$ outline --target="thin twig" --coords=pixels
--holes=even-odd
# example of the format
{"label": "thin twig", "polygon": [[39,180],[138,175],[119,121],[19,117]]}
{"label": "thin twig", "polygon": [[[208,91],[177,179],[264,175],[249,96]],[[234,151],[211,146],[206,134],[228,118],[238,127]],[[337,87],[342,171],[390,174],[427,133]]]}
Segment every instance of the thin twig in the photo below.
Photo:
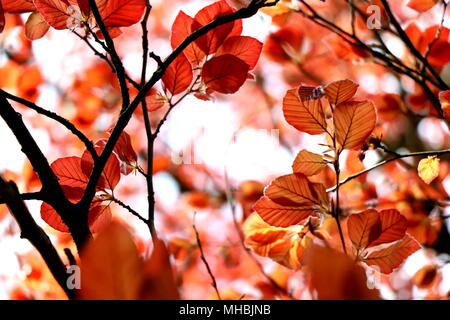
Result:
{"label": "thin twig", "polygon": [[128,205],[124,203],[120,200],[112,196],[110,200],[124,208],[139,219],[146,223],[147,223],[147,219],[146,219],[136,211],[133,209]]}
{"label": "thin twig", "polygon": [[200,240],[199,234],[195,224],[196,212],[194,212],[193,219],[193,227],[198,247],[200,252],[201,258],[204,264],[211,279],[211,284],[216,292],[217,296],[219,300],[222,300],[220,293],[218,289],[217,282],[215,277],[205,256],[201,241]]}

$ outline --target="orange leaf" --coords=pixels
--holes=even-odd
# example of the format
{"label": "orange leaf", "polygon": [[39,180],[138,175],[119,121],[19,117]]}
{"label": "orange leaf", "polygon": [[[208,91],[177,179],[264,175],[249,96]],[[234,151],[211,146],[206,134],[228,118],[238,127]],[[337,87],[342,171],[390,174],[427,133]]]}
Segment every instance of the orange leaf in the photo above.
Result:
{"label": "orange leaf", "polygon": [[325,94],[330,103],[336,105],[352,98],[356,92],[359,85],[351,80],[347,79],[343,80],[335,81],[331,83],[324,88]]}
{"label": "orange leaf", "polygon": [[221,93],[228,94],[236,92],[244,83],[246,79],[249,67],[244,61],[230,54],[225,54],[211,59],[204,64],[202,72],[202,78],[207,87]]}
{"label": "orange leaf", "polygon": [[255,66],[259,58],[262,48],[262,43],[256,39],[251,37],[245,36],[235,36],[227,39],[217,51],[216,56],[218,56],[226,54],[230,54],[240,59],[249,65],[249,70],[252,70]]}
{"label": "orange leaf", "polygon": [[387,243],[399,240],[404,237],[407,227],[407,221],[405,217],[398,212],[398,210],[392,209],[387,209],[379,212],[379,216],[381,221],[381,233],[379,237],[373,242],[369,243],[369,248],[380,244]]}
{"label": "orange leaf", "polygon": [[327,126],[322,106],[320,100],[313,100],[301,101],[296,88],[287,91],[283,101],[283,111],[286,121],[300,131],[308,133],[312,135],[325,133]]}
{"label": "orange leaf", "polygon": [[410,0],[407,5],[410,8],[415,10],[419,12],[425,12],[429,10],[436,5],[439,1],[440,0]]}
{"label": "orange leaf", "polygon": [[366,248],[368,245],[380,236],[382,230],[381,227],[381,221],[379,213],[375,210],[367,210],[357,214],[352,214],[348,219],[348,233],[351,240],[356,249],[358,250]]}
{"label": "orange leaf", "polygon": [[321,155],[310,152],[306,150],[301,150],[296,157],[292,165],[292,170],[293,168],[294,173],[301,173],[307,176],[315,175],[321,172],[325,168],[327,164]]}
{"label": "orange leaf", "polygon": [[38,10],[43,17],[46,22],[55,29],[60,30],[67,29],[68,20],[70,16],[68,12],[69,2],[66,0],[35,0],[34,2]]}
{"label": "orange leaf", "polygon": [[421,159],[418,165],[418,172],[419,176],[425,183],[430,184],[439,174],[439,165],[440,159],[435,156],[431,156],[425,159]]}
{"label": "orange leaf", "polygon": [[311,206],[285,206],[278,204],[267,197],[262,197],[254,204],[253,208],[261,217],[264,221],[270,225],[278,227],[286,227],[298,224],[307,218],[308,216],[315,215],[315,212]]}
{"label": "orange leaf", "polygon": [[170,65],[166,70],[162,78],[164,84],[166,89],[173,95],[179,94],[187,89],[191,83],[193,78],[193,74],[192,70],[191,65],[185,55],[182,52]]}
{"label": "orange leaf", "polygon": [[317,298],[321,300],[366,300],[379,299],[379,294],[378,290],[370,290],[367,286],[367,278],[363,268],[354,262],[351,258],[344,254],[333,249],[315,245],[308,248],[305,255],[304,260],[307,267],[305,271],[311,280],[310,284],[313,290],[317,292]]}
{"label": "orange leaf", "polygon": [[28,18],[25,24],[25,34],[29,40],[36,40],[43,37],[47,32],[49,28],[49,26],[42,16],[39,12],[33,12]]}
{"label": "orange leaf", "polygon": [[[171,33],[171,45],[173,49],[174,49],[184,41],[186,37],[192,33],[192,26],[194,22],[193,18],[187,15],[182,11],[180,11],[175,20],[172,26]],[[194,43],[192,43],[183,50],[183,52],[192,64],[192,65],[196,66],[200,64],[205,55],[203,51]]]}
{"label": "orange leaf", "polygon": [[371,135],[376,123],[376,112],[373,103],[366,101],[354,101],[350,102],[344,102],[337,105],[334,112],[334,119],[337,141],[341,145],[342,149],[355,149],[361,146],[366,139]]}
{"label": "orange leaf", "polygon": [[175,280],[173,274],[172,267],[169,258],[169,254],[162,240],[157,240],[151,257],[145,264],[143,284],[142,285],[139,299],[154,300],[175,300],[180,298]]}
{"label": "orange leaf", "polygon": [[407,234],[401,241],[400,241],[386,248],[375,251],[368,255],[363,261],[370,266],[377,266],[382,273],[388,274],[401,265],[405,259],[415,252],[421,248],[421,247],[414,238]]}
{"label": "orange leaf", "polygon": [[442,110],[443,110],[445,118],[450,121],[450,90],[446,90],[448,91],[443,91],[439,92],[439,98]]}
{"label": "orange leaf", "polygon": [[130,234],[126,228],[119,223],[113,222],[106,228],[94,239],[89,242],[81,253],[81,298],[88,300],[132,300],[138,298],[142,279],[142,262],[140,258],[135,244]]}
{"label": "orange leaf", "polygon": [[265,195],[275,202],[281,205],[294,206],[309,206],[313,209],[319,209],[323,208],[328,204],[327,195],[324,186],[319,183],[312,183],[302,174],[298,173],[294,173],[277,178],[266,188]]}

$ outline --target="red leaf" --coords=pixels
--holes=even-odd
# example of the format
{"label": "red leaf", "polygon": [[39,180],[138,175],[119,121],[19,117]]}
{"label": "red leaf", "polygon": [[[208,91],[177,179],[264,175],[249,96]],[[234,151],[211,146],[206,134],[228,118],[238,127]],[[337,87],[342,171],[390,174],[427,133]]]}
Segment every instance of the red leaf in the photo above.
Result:
{"label": "red leaf", "polygon": [[47,32],[49,28],[49,26],[42,16],[39,12],[33,12],[28,18],[25,24],[25,34],[29,40],[35,40],[43,37]]}
{"label": "red leaf", "polygon": [[1,0],[1,5],[3,8],[3,12],[8,13],[20,13],[33,11],[37,10],[32,0]]}
{"label": "red leaf", "polygon": [[5,17],[1,1],[0,2],[0,34],[3,30],[5,25]]}
{"label": "red leaf", "polygon": [[77,0],[78,7],[79,7],[81,11],[85,18],[90,16],[90,11],[91,11],[90,7],[89,0]]}
{"label": "red leaf", "polygon": [[379,215],[381,222],[381,233],[379,237],[374,241],[369,244],[369,247],[385,243],[393,242],[403,238],[405,234],[407,227],[407,221],[405,217],[400,214],[397,210],[393,209],[389,209],[380,211]]}
{"label": "red leaf", "polygon": [[91,206],[91,207],[89,211],[88,218],[88,222],[90,229],[92,233],[98,233],[102,231],[106,226],[108,226],[112,219],[112,216],[111,211],[109,205],[108,206],[102,205],[97,205],[99,204]]}
{"label": "red leaf", "polygon": [[55,210],[48,204],[44,202],[43,202],[40,209],[41,217],[46,223],[54,229],[61,232],[69,232],[69,231],[68,227],[64,224],[61,218]]}
{"label": "red leaf", "polygon": [[[115,146],[113,151],[121,162],[121,172],[126,175],[133,171],[136,165],[137,159],[137,155],[132,146],[131,142],[131,138],[127,132],[123,131],[120,136]],[[110,134],[112,129],[107,132]],[[106,139],[105,142],[106,144]]]}
{"label": "red leaf", "polygon": [[273,226],[280,227],[286,227],[298,224],[311,215],[315,215],[315,211],[313,210],[311,206],[284,206],[277,203],[264,196],[257,201],[253,207],[253,210],[257,212],[265,222]]}
{"label": "red leaf", "polygon": [[67,157],[63,158],[60,158],[54,161],[51,165],[51,167],[55,174],[59,179],[59,183],[64,186],[75,187],[85,189],[88,179],[88,178],[81,168],[81,158],[77,157]]}
{"label": "red leaf", "polygon": [[[232,34],[234,28],[235,22],[231,22],[219,26],[214,28],[207,33],[196,40],[196,44],[203,50],[205,54],[215,53],[220,46],[226,38]],[[193,31],[213,21],[218,17],[227,15],[235,11],[224,1],[218,1],[200,10],[196,15],[194,19],[198,24],[193,25],[194,27]]]}
{"label": "red leaf", "polygon": [[70,16],[68,8],[70,4],[67,0],[35,0],[34,2],[38,10],[49,25],[58,30],[68,29],[68,19]]}
{"label": "red leaf", "polygon": [[[96,203],[91,206],[88,215],[88,222],[90,229],[92,233],[98,233],[110,223],[112,215],[109,206],[101,205]],[[53,207],[48,204],[43,202],[40,209],[41,217],[46,223],[54,229],[61,232],[69,232],[69,230],[62,220],[59,214],[55,211]]]}
{"label": "red leaf", "polygon": [[227,39],[218,50],[216,56],[218,56],[226,54],[230,54],[240,59],[249,65],[249,69],[252,70],[255,66],[259,58],[262,48],[262,43],[256,39],[251,37],[243,36],[235,36]]}
{"label": "red leaf", "polygon": [[418,250],[422,248],[421,247],[414,238],[407,234],[402,240],[386,248],[379,250],[373,252],[366,257],[363,261],[367,264],[371,266],[377,266],[382,273],[388,274],[401,265],[405,259]]}
{"label": "red leaf", "polygon": [[[102,174],[99,180],[97,187],[99,189],[108,189],[113,190],[118,183],[120,179],[120,165],[118,159],[113,153],[109,158],[105,166]],[[86,149],[82,156],[81,161],[81,170],[86,176],[90,176],[93,168],[93,160],[91,155]],[[95,150],[99,155],[103,150],[103,146],[96,145]]]}
{"label": "red leaf", "polygon": [[227,54],[221,56],[215,57],[205,63],[202,72],[202,78],[207,87],[221,93],[228,94],[238,91],[245,81],[248,73],[249,67],[244,61],[232,55]]}
{"label": "red leaf", "polygon": [[182,52],[170,65],[166,70],[163,76],[162,75],[162,80],[167,90],[173,95],[179,94],[189,88],[193,78],[193,74],[191,65],[185,55]]}
{"label": "red leaf", "polygon": [[409,7],[419,12],[425,12],[429,10],[436,5],[439,1],[440,0],[410,0],[407,5]]}
{"label": "red leaf", "polygon": [[97,5],[104,22],[107,27],[125,27],[130,26],[140,21],[145,9],[146,5],[146,0],[97,0]]}
{"label": "red leaf", "polygon": [[[192,26],[194,22],[193,18],[187,15],[182,11],[180,11],[175,20],[172,26],[171,37],[171,45],[173,49],[180,45],[185,39],[188,36],[192,33]],[[205,55],[203,51],[194,43],[193,43],[184,48],[183,52],[192,64],[192,65],[196,66],[200,64]]]}
{"label": "red leaf", "polygon": [[351,240],[353,244],[358,250],[366,248],[369,244],[379,237],[382,231],[381,225],[381,221],[379,213],[375,210],[367,210],[357,214],[352,214],[348,219],[348,233]]}

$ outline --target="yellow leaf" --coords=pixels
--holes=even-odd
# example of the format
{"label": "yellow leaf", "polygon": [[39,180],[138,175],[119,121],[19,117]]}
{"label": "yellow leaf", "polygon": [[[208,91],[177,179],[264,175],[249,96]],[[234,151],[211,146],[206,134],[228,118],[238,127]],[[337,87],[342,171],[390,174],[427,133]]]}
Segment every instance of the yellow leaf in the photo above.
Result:
{"label": "yellow leaf", "polygon": [[439,161],[440,159],[434,156],[430,157],[426,158],[428,159],[423,159],[419,162],[418,167],[418,173],[420,177],[424,182],[428,184],[430,183],[438,176],[439,172]]}

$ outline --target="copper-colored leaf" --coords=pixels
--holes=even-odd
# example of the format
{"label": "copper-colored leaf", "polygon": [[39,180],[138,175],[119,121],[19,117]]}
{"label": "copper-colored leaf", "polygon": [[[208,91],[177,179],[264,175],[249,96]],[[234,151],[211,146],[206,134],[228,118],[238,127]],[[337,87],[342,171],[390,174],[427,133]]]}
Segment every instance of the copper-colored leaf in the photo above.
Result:
{"label": "copper-colored leaf", "polygon": [[49,26],[42,16],[39,12],[33,12],[28,18],[25,24],[25,34],[29,40],[36,40],[43,37],[47,32],[49,28]]}
{"label": "copper-colored leaf", "polygon": [[193,78],[193,74],[191,65],[188,60],[182,52],[170,65],[166,70],[162,78],[164,84],[166,89],[173,95],[179,94],[189,88]]}
{"label": "copper-colored leaf", "polygon": [[333,249],[319,246],[310,246],[306,251],[304,259],[307,268],[305,272],[310,278],[310,283],[311,289],[315,291],[319,300],[366,300],[379,299],[379,294],[378,290],[372,290],[368,289],[366,275],[363,268],[354,262],[351,258],[344,254]]}
{"label": "copper-colored leaf", "polygon": [[405,234],[407,227],[407,222],[406,218],[399,213],[398,210],[392,209],[387,209],[379,212],[379,216],[381,221],[381,233],[379,237],[374,241],[368,244],[370,247],[381,244],[386,243],[393,242],[403,238]]}
{"label": "copper-colored leaf", "polygon": [[130,26],[140,21],[145,9],[146,4],[146,0],[96,0],[100,13],[103,19],[104,23],[107,27],[123,27]]}
{"label": "copper-colored leaf", "polygon": [[325,189],[323,185],[318,183],[311,183],[303,174],[295,173],[276,178],[266,189],[264,194],[273,201],[281,205],[294,206],[309,206],[318,209],[327,204],[327,197]]}
{"label": "copper-colored leaf", "polygon": [[307,176],[315,175],[321,172],[325,168],[327,164],[321,155],[310,152],[306,150],[301,150],[296,157],[292,165],[292,168],[295,173],[301,173]]}
{"label": "copper-colored leaf", "polygon": [[371,134],[376,124],[376,114],[374,104],[368,101],[353,101],[351,102],[345,102],[338,104],[334,112],[334,119],[337,141],[343,149],[351,149],[360,147],[363,143]]}
{"label": "copper-colored leaf", "polygon": [[352,214],[348,219],[348,233],[351,240],[356,249],[360,250],[365,248],[372,242],[380,236],[382,230],[381,225],[381,221],[379,213],[375,210],[367,210],[357,214]]}
{"label": "copper-colored leaf", "polygon": [[298,224],[308,217],[315,214],[315,212],[311,206],[284,206],[277,203],[264,196],[259,199],[254,205],[253,208],[261,217],[264,221],[270,225],[280,227],[287,227],[293,225]]}
{"label": "copper-colored leaf", "polygon": [[420,161],[417,168],[419,176],[425,183],[430,184],[439,174],[439,163],[440,159],[435,156],[430,156],[430,157],[420,160]]}
{"label": "copper-colored leaf", "polygon": [[140,293],[140,299],[153,300],[175,300],[180,298],[174,277],[172,267],[169,258],[169,254],[162,240],[156,240],[151,258],[145,263],[144,272],[144,277]]}
{"label": "copper-colored leaf", "polygon": [[399,267],[404,261],[408,257],[415,252],[421,248],[421,247],[414,238],[407,234],[402,240],[386,248],[375,251],[368,255],[363,261],[367,264],[371,266],[375,266],[379,268],[380,272],[387,274],[391,273],[395,269]]}
{"label": "copper-colored leaf", "polygon": [[249,67],[244,61],[230,54],[225,54],[211,59],[204,64],[202,72],[202,78],[207,87],[221,93],[228,94],[236,92],[244,83],[246,79]]}
{"label": "copper-colored leaf", "polygon": [[82,299],[109,300],[130,300],[138,298],[141,287],[143,266],[135,244],[129,232],[125,227],[118,223],[111,223],[108,227],[103,230],[97,237],[88,243],[81,253],[81,295]]}
{"label": "copper-colored leaf", "polygon": [[[112,154],[109,158],[105,166],[97,186],[98,189],[106,189],[113,190],[120,180],[120,164],[115,154]],[[82,156],[81,161],[81,170],[86,176],[90,176],[94,166],[93,160],[91,155],[86,149]],[[95,148],[96,151],[99,155],[103,151],[104,145],[96,145]]]}
{"label": "copper-colored leaf", "polygon": [[32,0],[1,0],[1,4],[0,4],[3,8],[3,12],[8,13],[21,13],[33,11],[37,10]]}
{"label": "copper-colored leaf", "polygon": [[321,102],[320,100],[308,100],[302,102],[298,94],[297,89],[292,89],[287,91],[283,101],[283,111],[286,121],[297,129],[313,135],[325,133],[327,126]]}
{"label": "copper-colored leaf", "polygon": [[324,88],[326,98],[328,99],[330,103],[336,105],[352,98],[356,92],[359,85],[351,80],[348,79],[344,80],[335,81],[331,83]]}

